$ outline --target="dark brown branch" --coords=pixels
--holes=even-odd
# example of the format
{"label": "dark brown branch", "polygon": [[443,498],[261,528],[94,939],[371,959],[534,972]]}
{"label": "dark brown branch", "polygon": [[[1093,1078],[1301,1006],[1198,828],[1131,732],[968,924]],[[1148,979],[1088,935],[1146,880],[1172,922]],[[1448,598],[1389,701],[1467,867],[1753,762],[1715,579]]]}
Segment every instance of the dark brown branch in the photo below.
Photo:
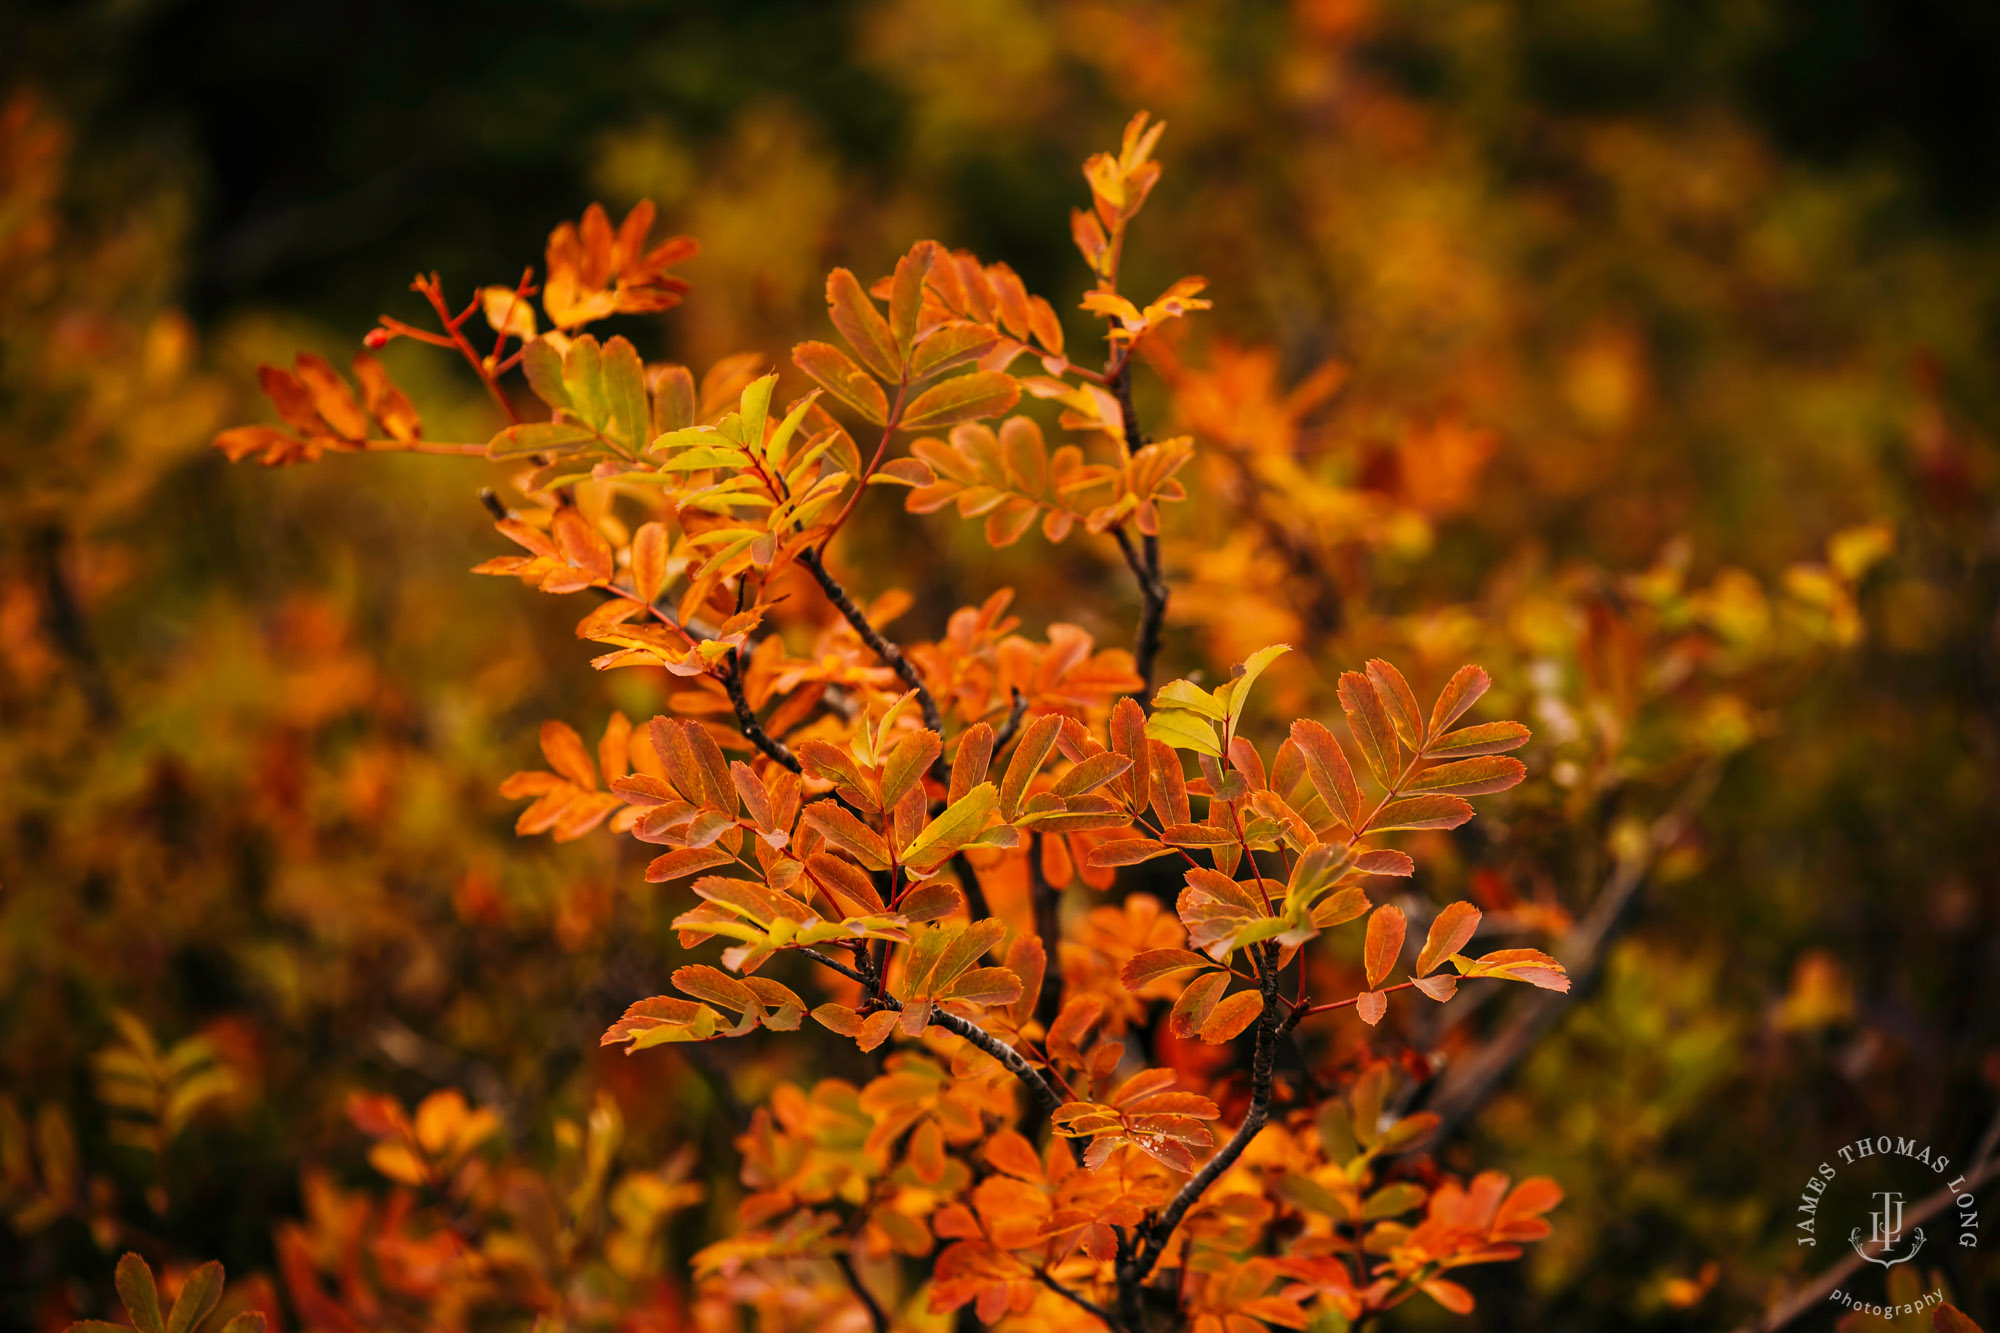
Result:
{"label": "dark brown branch", "polygon": [[[1019,1079],[1049,1111],[1061,1105],[1061,1100],[1042,1074],[1013,1047],[971,1021],[938,1009],[933,1009],[929,1022],[966,1040],[998,1061]],[[804,955],[864,985],[870,984],[870,977],[816,950],[808,948],[799,950]],[[903,1006],[895,997],[884,994],[878,997],[880,1006],[900,1012]]]}
{"label": "dark brown branch", "polygon": [[996,733],[993,746],[993,754],[997,755],[1016,735],[1027,710],[1029,699],[1016,687],[1011,687],[1012,700],[1008,716],[1001,727]]}
{"label": "dark brown branch", "polygon": [[801,764],[784,743],[769,735],[762,726],[749,702],[743,682],[741,653],[740,649],[732,651],[720,675],[733,706],[740,729],[764,754],[794,773],[802,772]]}
{"label": "dark brown branch", "polygon": [[[1144,682],[1136,697],[1143,707],[1150,709],[1153,670],[1157,659],[1169,592],[1162,577],[1158,536],[1143,533],[1141,547],[1135,548],[1123,524],[1112,531],[1137,579],[1144,604],[1136,637],[1135,670]],[[1132,393],[1130,344],[1120,349],[1115,342],[1113,354],[1106,367],[1104,381],[1119,405],[1127,456],[1146,446]]]}
{"label": "dark brown branch", "polygon": [[1138,583],[1142,598],[1142,612],[1135,643],[1135,670],[1144,683],[1133,696],[1150,711],[1153,671],[1158,655],[1169,593],[1159,574],[1159,550],[1157,537],[1143,536],[1144,551],[1134,545],[1125,527],[1121,525],[1111,531]]}
{"label": "dark brown branch", "polygon": [[868,980],[861,972],[816,949],[802,946],[798,951],[802,955],[831,969],[859,983],[866,985]]}
{"label": "dark brown branch", "polygon": [[836,1251],[833,1257],[850,1287],[869,1315],[874,1333],[888,1333],[891,1328],[889,1317],[873,1294],[864,1285],[848,1254],[844,1251]]}
{"label": "dark brown branch", "polygon": [[[1041,1073],[1012,1046],[970,1021],[940,1010],[933,1010],[930,1022],[963,1038],[997,1060],[1020,1080],[1051,1111],[1060,1106],[1062,1100]],[[884,1001],[892,1007],[900,1009],[901,1005],[890,997]]]}
{"label": "dark brown branch", "polygon": [[800,552],[798,560],[811,574],[829,600],[877,657],[892,669],[908,688],[915,691],[926,727],[942,736],[943,722],[940,710],[918,670],[897,645],[883,636],[854,602],[840,583],[825,568],[823,552],[808,548]]}
{"label": "dark brown branch", "polygon": [[1141,431],[1135,404],[1132,394],[1130,348],[1124,351],[1114,350],[1105,372],[1105,385],[1113,394],[1120,407],[1121,426],[1128,455],[1143,447],[1147,443]]}
{"label": "dark brown branch", "polygon": [[1045,967],[1033,1014],[1045,1027],[1053,1021],[1060,1003],[1063,982],[1059,949],[1060,937],[1060,894],[1048,881],[1042,859],[1042,834],[1031,834],[1026,855],[1035,927],[1045,953]]}
{"label": "dark brown branch", "polygon": [[1133,1255],[1119,1267],[1120,1288],[1130,1285],[1136,1290],[1156,1266],[1176,1228],[1205,1192],[1237,1161],[1267,1122],[1271,1099],[1276,1050],[1282,1018],[1278,1001],[1275,950],[1263,945],[1259,980],[1264,1005],[1257,1021],[1252,1068],[1251,1102],[1245,1118],[1234,1135],[1182,1188],[1166,1208],[1137,1228]]}

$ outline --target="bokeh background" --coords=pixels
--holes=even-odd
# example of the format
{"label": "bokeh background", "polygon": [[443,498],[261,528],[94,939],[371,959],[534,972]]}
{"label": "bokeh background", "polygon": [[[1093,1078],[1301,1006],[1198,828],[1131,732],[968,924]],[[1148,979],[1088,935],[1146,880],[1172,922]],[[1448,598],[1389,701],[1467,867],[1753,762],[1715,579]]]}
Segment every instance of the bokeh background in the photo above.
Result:
{"label": "bokeh background", "polygon": [[[1480,1329],[1728,1328],[1817,1266],[1789,1232],[1797,1185],[1832,1147],[1867,1132],[1912,1134],[1968,1155],[1994,1114],[2000,944],[1995,424],[2000,424],[2000,9],[1970,0],[1304,0],[410,3],[9,3],[0,14],[0,1157],[0,1324],[38,1329],[105,1312],[112,1260],[132,1244],[168,1265],[214,1257],[288,1328],[342,1328],[301,1294],[301,1265],[338,1294],[356,1239],[395,1231],[347,1096],[456,1089],[496,1114],[527,1204],[506,1232],[603,1326],[688,1328],[686,1258],[727,1213],[729,1136],[799,1057],[780,1049],[599,1059],[596,1034],[678,956],[631,844],[516,842],[497,781],[533,758],[540,720],[658,712],[657,684],[590,673],[559,606],[466,569],[498,548],[473,492],[494,478],[445,458],[340,459],[284,473],[232,468],[206,446],[217,427],[259,417],[252,367],[303,346],[340,356],[383,310],[410,315],[409,273],[511,283],[558,220],[648,197],[703,245],[686,308],[626,330],[648,354],[693,362],[818,335],[828,266],[878,273],[920,235],[1005,260],[1052,298],[1084,283],[1066,231],[1081,162],[1141,107],[1167,120],[1166,171],[1128,259],[1135,292],[1202,272],[1216,308],[1175,355],[1267,405],[1258,420],[1201,420],[1197,385],[1142,375],[1141,399],[1268,482],[1295,456],[1318,489],[1274,514],[1202,506],[1168,542],[1177,593],[1165,665],[1178,672],[1287,637],[1333,673],[1382,648],[1485,661],[1546,743],[1501,842],[1456,844],[1445,875],[1554,940],[1628,869],[1635,899],[1580,992],[1444,1150],[1447,1160],[1555,1175],[1570,1193],[1551,1242],[1475,1282]],[[947,608],[1010,585],[1031,624],[1066,619],[1122,643],[1133,602],[1116,561],[1031,539],[997,555],[953,519],[905,520],[886,502],[846,558],[917,596],[905,632],[939,634]],[[451,366],[394,348],[392,366],[451,438],[483,438],[486,408]],[[533,1312],[368,1302],[348,1292],[353,1327],[528,1327]],[[1941,1274],[1975,1318],[2000,1321],[1999,1234],[1941,1260]],[[601,1150],[649,1174],[584,1225],[561,1211]],[[1327,415],[1307,421],[1283,395],[1330,361],[1344,369]],[[153,1091],[119,1094],[107,1069],[139,1067]],[[420,1272],[416,1244],[370,1266]]]}

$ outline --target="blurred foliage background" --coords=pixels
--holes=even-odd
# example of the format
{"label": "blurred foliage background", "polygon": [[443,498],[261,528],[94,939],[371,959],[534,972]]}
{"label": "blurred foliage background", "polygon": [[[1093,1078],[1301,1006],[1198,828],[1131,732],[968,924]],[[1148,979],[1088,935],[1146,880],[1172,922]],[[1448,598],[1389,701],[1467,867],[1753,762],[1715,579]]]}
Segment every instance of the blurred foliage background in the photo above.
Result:
{"label": "blurred foliage background", "polygon": [[[676,953],[629,845],[516,842],[496,782],[532,759],[538,721],[658,710],[646,683],[590,673],[558,607],[463,571],[496,549],[468,472],[445,459],[343,459],[280,473],[231,469],[205,446],[216,427],[253,417],[251,367],[303,345],[336,356],[382,311],[410,313],[404,274],[510,283],[558,219],[647,197],[703,244],[686,309],[629,330],[647,354],[694,362],[816,335],[828,266],[879,272],[918,235],[1007,261],[1052,298],[1083,283],[1066,235],[1080,162],[1142,106],[1168,121],[1167,171],[1127,265],[1137,292],[1203,272],[1217,306],[1188,362],[1278,399],[1329,360],[1345,368],[1333,415],[1292,441],[1355,503],[1291,516],[1290,568],[1219,513],[1170,538],[1170,671],[1290,637],[1331,675],[1384,646],[1480,655],[1539,731],[1513,840],[1461,856],[1490,897],[1575,917],[1660,815],[1682,809],[1603,968],[1466,1129],[1467,1161],[1557,1176],[1569,1192],[1553,1241],[1478,1286],[1480,1328],[1722,1327],[1812,1267],[1789,1233],[1797,1183],[1839,1142],[1888,1131],[1968,1154],[1993,1113],[2000,1002],[1996,460],[2000,335],[2000,11],[1968,0],[1053,2],[395,4],[15,3],[0,21],[0,628],[0,1322],[30,1329],[104,1312],[117,1250],[229,1264],[234,1302],[269,1305],[287,1327],[341,1327],[301,1297],[297,1268],[339,1271],[344,1237],[393,1229],[345,1098],[457,1088],[499,1117],[508,1161],[575,1214],[515,1229],[551,1285],[582,1284],[604,1326],[679,1327],[685,1261],[730,1187],[711,1171],[706,1202],[677,1183],[676,1150],[716,1152],[798,1056],[771,1042],[729,1067],[681,1053],[599,1059],[595,1035]],[[955,522],[906,519],[882,507],[846,558],[918,595],[906,631],[935,636],[949,607],[1011,585],[1034,624],[1064,618],[1122,643],[1133,603],[1120,568],[1035,541],[995,554]],[[1700,698],[1650,675],[1655,649],[1679,617],[1711,625]],[[404,384],[456,402],[463,440],[490,424],[469,380],[394,348]],[[1968,1313],[2000,1320],[1994,1239],[1940,1263]],[[1226,435],[1171,374],[1141,377],[1142,407]],[[613,1152],[648,1181],[580,1209],[595,1153]],[[1789,605],[1818,607],[1809,649],[1781,643]]]}

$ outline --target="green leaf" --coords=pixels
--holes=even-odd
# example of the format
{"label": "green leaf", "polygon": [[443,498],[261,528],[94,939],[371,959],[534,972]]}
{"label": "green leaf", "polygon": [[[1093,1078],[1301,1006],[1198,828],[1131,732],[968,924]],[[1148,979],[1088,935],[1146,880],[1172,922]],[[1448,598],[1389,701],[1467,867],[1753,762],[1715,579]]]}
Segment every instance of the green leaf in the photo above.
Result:
{"label": "green leaf", "polygon": [[1003,939],[1007,933],[1006,923],[998,918],[987,918],[971,924],[953,939],[939,957],[929,976],[925,979],[923,993],[934,994],[941,992]]}
{"label": "green leaf", "polygon": [[523,349],[522,366],[533,392],[552,409],[574,410],[574,404],[563,378],[563,358],[545,337],[535,339]]}
{"label": "green leaf", "polygon": [[161,1315],[158,1293],[153,1274],[143,1259],[135,1253],[127,1251],[120,1259],[115,1269],[115,1286],[120,1298],[139,1333],[165,1333],[165,1326]]}
{"label": "green leaf", "polygon": [[600,344],[594,336],[584,334],[573,341],[564,359],[563,380],[572,401],[572,409],[582,422],[600,430],[605,426],[608,415],[608,404],[605,391]]}
{"label": "green leaf", "polygon": [[[750,461],[738,447],[724,443],[717,443],[689,448],[672,455],[658,465],[662,472],[685,472],[717,467],[741,468]],[[719,436],[711,434],[711,438],[719,440]]]}
{"label": "green leaf", "polygon": [[1394,1217],[1407,1212],[1423,1204],[1428,1196],[1422,1187],[1409,1182],[1398,1182],[1384,1187],[1368,1197],[1363,1206],[1362,1219],[1372,1221]]}
{"label": "green leaf", "polygon": [[1156,710],[1146,721],[1144,733],[1150,739],[1161,741],[1178,749],[1188,749],[1219,759],[1222,753],[1212,723],[1186,711],[1162,708]]}
{"label": "green leaf", "polygon": [[775,373],[755,379],[741,392],[739,403],[739,440],[752,453],[761,456],[771,396],[778,377]]}
{"label": "green leaf", "polygon": [[1171,682],[1156,692],[1153,702],[1155,708],[1176,708],[1190,710],[1215,721],[1222,721],[1229,715],[1224,703],[1214,695],[1183,679]]}
{"label": "green leaf", "polygon": [[221,1298],[224,1281],[224,1271],[221,1263],[212,1261],[196,1267],[188,1276],[175,1302],[167,1323],[167,1333],[190,1333],[214,1308]]}
{"label": "green leaf", "polygon": [[1253,653],[1244,663],[1242,673],[1233,678],[1223,689],[1227,702],[1227,721],[1230,736],[1235,736],[1252,685],[1271,663],[1291,649],[1289,644],[1275,644]]}
{"label": "green leaf", "polygon": [[603,432],[606,437],[624,447],[627,452],[636,453],[650,435],[651,414],[645,386],[643,366],[633,345],[621,335],[604,343],[600,360],[602,392],[605,406]]}
{"label": "green leaf", "polygon": [[942,863],[977,837],[998,805],[998,790],[988,781],[977,786],[935,818],[902,852],[902,863],[920,870],[929,870]]}
{"label": "green leaf", "polygon": [[[787,467],[787,453],[789,445],[799,426],[819,395],[820,390],[813,390],[800,400],[779,424],[765,447],[765,456],[774,461],[779,468]],[[834,441],[830,434],[817,448],[820,453]],[[800,460],[804,464],[819,455],[809,450],[808,455]]]}

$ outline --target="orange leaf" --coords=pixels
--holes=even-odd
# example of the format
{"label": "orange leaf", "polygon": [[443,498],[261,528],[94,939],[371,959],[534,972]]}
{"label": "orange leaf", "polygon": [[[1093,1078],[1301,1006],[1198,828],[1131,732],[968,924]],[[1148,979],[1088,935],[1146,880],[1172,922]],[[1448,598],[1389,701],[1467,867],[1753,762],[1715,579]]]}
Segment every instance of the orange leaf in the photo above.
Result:
{"label": "orange leaf", "polygon": [[1490,678],[1484,669],[1468,664],[1457,671],[1442,691],[1434,707],[1430,720],[1429,735],[1434,738],[1440,736],[1482,696],[1490,686]]}
{"label": "orange leaf", "polygon": [[826,342],[808,341],[794,346],[793,363],[835,397],[873,424],[880,425],[887,423],[889,405],[881,385],[842,351]]}
{"label": "orange leaf", "polygon": [[1347,823],[1350,828],[1359,828],[1362,815],[1362,796],[1346,756],[1331,732],[1323,725],[1311,719],[1301,719],[1294,723],[1290,733],[1304,763],[1308,780],[1331,814]]}
{"label": "orange leaf", "polygon": [[909,403],[898,425],[906,429],[926,429],[1000,415],[1014,406],[1019,397],[1019,385],[1011,376],[998,372],[978,370],[934,384]]}
{"label": "orange leaf", "polygon": [[1369,919],[1364,947],[1364,960],[1370,988],[1378,988],[1390,973],[1399,957],[1406,930],[1406,915],[1394,905],[1386,905],[1377,909]]}
{"label": "orange leaf", "polygon": [[542,724],[540,735],[541,748],[552,768],[577,786],[587,790],[595,790],[598,784],[598,771],[576,730],[562,721],[550,720]]}
{"label": "orange leaf", "polygon": [[826,295],[832,322],[863,365],[885,380],[896,380],[900,375],[900,358],[887,323],[852,272],[841,266],[827,276]]}
{"label": "orange leaf", "polygon": [[1398,669],[1384,659],[1370,659],[1366,664],[1366,674],[1383,703],[1393,729],[1405,748],[1414,753],[1422,749],[1425,736],[1425,727],[1415,695]]}
{"label": "orange leaf", "polygon": [[1264,1011],[1263,996],[1257,990],[1245,990],[1228,997],[1215,1007],[1200,1027],[1199,1039],[1208,1044],[1220,1044],[1237,1036]]}
{"label": "orange leaf", "polygon": [[1376,778],[1386,787],[1395,780],[1400,759],[1394,728],[1375,686],[1362,673],[1346,672],[1339,678],[1338,695],[1351,732]]}
{"label": "orange leaf", "polygon": [[1377,811],[1369,821],[1367,830],[1372,833],[1400,830],[1443,829],[1456,828],[1470,820],[1474,814],[1473,807],[1459,796],[1427,794],[1402,798],[1388,803]]}
{"label": "orange leaf", "polygon": [[1417,977],[1426,976],[1453,954],[1460,952],[1476,931],[1483,914],[1468,902],[1459,901],[1447,905],[1432,921],[1425,943],[1412,972]]}

